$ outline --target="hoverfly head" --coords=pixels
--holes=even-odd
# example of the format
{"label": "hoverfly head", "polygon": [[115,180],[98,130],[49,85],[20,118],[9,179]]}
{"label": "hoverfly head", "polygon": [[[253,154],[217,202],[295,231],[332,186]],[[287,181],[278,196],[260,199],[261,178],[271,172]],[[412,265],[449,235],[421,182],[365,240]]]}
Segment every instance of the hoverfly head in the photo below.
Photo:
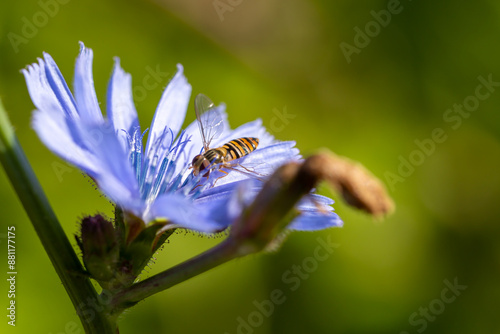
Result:
{"label": "hoverfly head", "polygon": [[210,162],[201,154],[199,154],[194,157],[192,161],[192,166],[194,175],[197,176],[200,172],[204,170],[210,166]]}

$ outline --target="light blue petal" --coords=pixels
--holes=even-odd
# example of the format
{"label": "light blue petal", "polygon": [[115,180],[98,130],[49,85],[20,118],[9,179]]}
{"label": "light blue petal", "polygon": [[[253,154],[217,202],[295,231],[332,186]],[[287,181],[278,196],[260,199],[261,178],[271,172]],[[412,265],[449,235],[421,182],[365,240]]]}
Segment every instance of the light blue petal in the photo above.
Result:
{"label": "light blue petal", "polygon": [[128,145],[127,134],[132,136],[136,129],[139,128],[139,123],[137,114],[133,100],[132,85],[131,75],[127,73],[121,68],[119,58],[115,58],[115,63],[113,73],[108,86],[107,101],[107,115],[109,120],[113,126],[117,135],[120,139],[121,144],[124,150],[128,150]]}
{"label": "light blue petal", "polygon": [[325,196],[320,195],[311,193],[303,197],[301,201],[299,203],[297,207],[300,209],[305,209],[303,210],[312,209],[317,209],[318,207],[322,209],[328,210],[332,210],[331,206],[334,202],[333,200]]}
{"label": "light blue petal", "polygon": [[189,199],[184,196],[173,194],[164,194],[157,198],[150,208],[148,212],[144,218],[146,222],[159,218],[167,219],[176,225],[180,227],[197,231],[210,233],[220,231],[225,227],[211,219],[204,206],[197,206]]}
{"label": "light blue petal", "polygon": [[45,110],[37,110],[33,113],[32,126],[37,133],[42,142],[52,151],[63,159],[69,162],[89,174],[93,174],[97,173],[96,166],[97,159],[93,154],[76,143],[73,136],[63,115],[58,115]]}
{"label": "light blue petal", "polygon": [[221,191],[212,191],[214,188],[204,193],[202,197],[198,198],[195,202],[211,219],[219,223],[221,227],[221,229],[231,225],[234,221],[240,217],[245,209],[251,204],[260,189],[253,180],[246,180],[244,181],[232,183],[223,187],[219,187]]}
{"label": "light blue petal", "polygon": [[[83,149],[85,146],[81,139],[79,127],[81,123],[80,117],[75,108],[73,99],[57,67],[50,56],[46,53],[47,63],[40,59],[38,64],[30,65],[27,70],[23,70],[29,91],[33,101],[41,112],[51,114],[42,116],[57,118],[57,122],[64,122],[65,124],[60,128],[65,132],[65,136],[71,137],[74,142]],[[72,162],[75,162],[73,158]]]}
{"label": "light blue petal", "polygon": [[287,228],[291,230],[308,231],[322,230],[326,228],[335,227],[342,227],[343,223],[339,216],[333,212],[329,212],[325,213],[316,211],[303,211]]}
{"label": "light blue petal", "polygon": [[84,122],[92,124],[93,123],[103,123],[103,118],[96,95],[93,80],[92,69],[93,53],[91,49],[85,48],[84,44],[80,41],[80,52],[76,62],[74,81],[74,85],[75,97],[80,117]]}
{"label": "light blue petal", "polygon": [[89,126],[87,134],[87,145],[91,151],[95,154],[97,160],[96,165],[96,173],[92,175],[98,186],[106,196],[125,210],[130,211],[138,216],[142,215],[144,208],[144,204],[141,198],[138,184],[131,166],[126,152],[124,152],[117,138],[114,133],[114,128],[109,125],[99,125],[97,126]]}
{"label": "light blue petal", "polygon": [[[246,183],[250,181],[248,180],[242,180],[235,182],[229,183],[219,186],[213,187],[203,191],[200,195],[194,202],[200,203],[218,199],[221,198],[225,198],[233,193],[236,189]],[[258,193],[261,188],[256,182],[250,184],[253,186],[250,188],[246,188],[247,191],[252,193],[254,197]]]}
{"label": "light blue petal", "polygon": [[[35,63],[22,70],[22,72],[25,78],[30,96],[35,106],[40,110],[44,110],[60,117],[64,117],[66,110],[62,106],[47,79],[45,68],[45,62],[41,59],[39,59],[39,63]],[[71,115],[77,118],[76,110],[72,110],[75,112]]]}
{"label": "light blue petal", "polygon": [[[56,64],[52,58],[48,53],[44,53],[45,64],[44,68],[47,81],[65,113],[69,117],[73,119],[78,119],[78,113],[75,102],[71,93],[61,73]],[[42,61],[40,61],[40,66],[42,66]]]}
{"label": "light blue petal", "polygon": [[183,74],[183,67],[179,63],[177,66],[178,70],[174,78],[170,81],[161,98],[153,119],[149,134],[145,151],[147,156],[151,146],[155,141],[165,130],[167,128],[171,129],[175,139],[184,121],[191,92],[191,86]]}
{"label": "light blue petal", "polygon": [[196,205],[197,210],[203,213],[203,217],[204,217],[214,226],[204,232],[218,232],[222,231],[232,224],[235,219],[241,214],[241,209],[236,208],[232,205],[228,204],[232,201],[230,197],[222,197],[218,199],[208,202],[200,203]]}
{"label": "light blue petal", "polygon": [[300,158],[298,149],[294,147],[296,143],[293,141],[287,141],[283,142],[279,142],[262,148],[258,147],[257,150],[244,157],[242,163],[246,164],[263,162],[266,165],[270,166],[273,170],[282,165],[283,163],[291,161],[295,161]]}

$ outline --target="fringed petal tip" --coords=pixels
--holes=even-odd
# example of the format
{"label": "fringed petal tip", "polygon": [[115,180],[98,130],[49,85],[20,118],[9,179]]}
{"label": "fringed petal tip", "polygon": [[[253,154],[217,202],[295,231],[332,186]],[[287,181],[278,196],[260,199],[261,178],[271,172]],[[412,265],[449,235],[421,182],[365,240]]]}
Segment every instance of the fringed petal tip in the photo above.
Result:
{"label": "fringed petal tip", "polygon": [[41,58],[37,58],[40,64],[43,62],[47,65],[53,66],[57,67],[57,66],[54,60],[50,54],[46,52],[43,52],[43,59]]}
{"label": "fringed petal tip", "polygon": [[80,47],[80,53],[82,53],[85,48],[86,48],[83,41],[79,41],[78,43]]}
{"label": "fringed petal tip", "polygon": [[87,123],[103,123],[103,118],[102,113],[100,109],[95,90],[94,85],[92,69],[93,59],[93,52],[91,48],[86,48],[82,42],[80,42],[80,52],[77,58],[75,67],[74,78],[74,96],[78,106],[79,114],[82,120]]}

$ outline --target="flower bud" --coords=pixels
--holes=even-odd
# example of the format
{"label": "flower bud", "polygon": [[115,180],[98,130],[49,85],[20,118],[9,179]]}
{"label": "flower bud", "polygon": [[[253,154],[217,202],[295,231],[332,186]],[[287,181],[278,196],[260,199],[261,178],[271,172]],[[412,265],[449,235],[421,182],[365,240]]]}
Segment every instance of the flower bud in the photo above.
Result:
{"label": "flower bud", "polygon": [[81,225],[81,238],[79,244],[83,254],[83,260],[86,268],[92,277],[99,281],[107,281],[112,279],[115,274],[115,270],[119,255],[119,245],[117,241],[116,233],[112,223],[100,215],[96,215],[83,218]]}

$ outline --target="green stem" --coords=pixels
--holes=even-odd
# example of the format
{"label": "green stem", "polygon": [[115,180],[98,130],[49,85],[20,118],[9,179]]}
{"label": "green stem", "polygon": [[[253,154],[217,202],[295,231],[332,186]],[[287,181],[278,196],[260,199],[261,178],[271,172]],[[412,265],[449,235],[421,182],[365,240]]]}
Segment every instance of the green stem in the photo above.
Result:
{"label": "green stem", "polygon": [[117,333],[117,329],[115,319],[106,316],[98,305],[102,303],[89,278],[84,275],[84,270],[48,201],[19,143],[0,100],[0,161],[6,172],[44,247],[72,302],[81,320],[86,333],[113,334]]}
{"label": "green stem", "polygon": [[223,242],[203,253],[193,258],[182,263],[145,280],[135,284],[115,294],[115,295],[108,306],[111,314],[117,315],[127,308],[146,298],[211,269],[235,258],[247,255],[253,252],[252,248],[247,249],[230,237]]}

